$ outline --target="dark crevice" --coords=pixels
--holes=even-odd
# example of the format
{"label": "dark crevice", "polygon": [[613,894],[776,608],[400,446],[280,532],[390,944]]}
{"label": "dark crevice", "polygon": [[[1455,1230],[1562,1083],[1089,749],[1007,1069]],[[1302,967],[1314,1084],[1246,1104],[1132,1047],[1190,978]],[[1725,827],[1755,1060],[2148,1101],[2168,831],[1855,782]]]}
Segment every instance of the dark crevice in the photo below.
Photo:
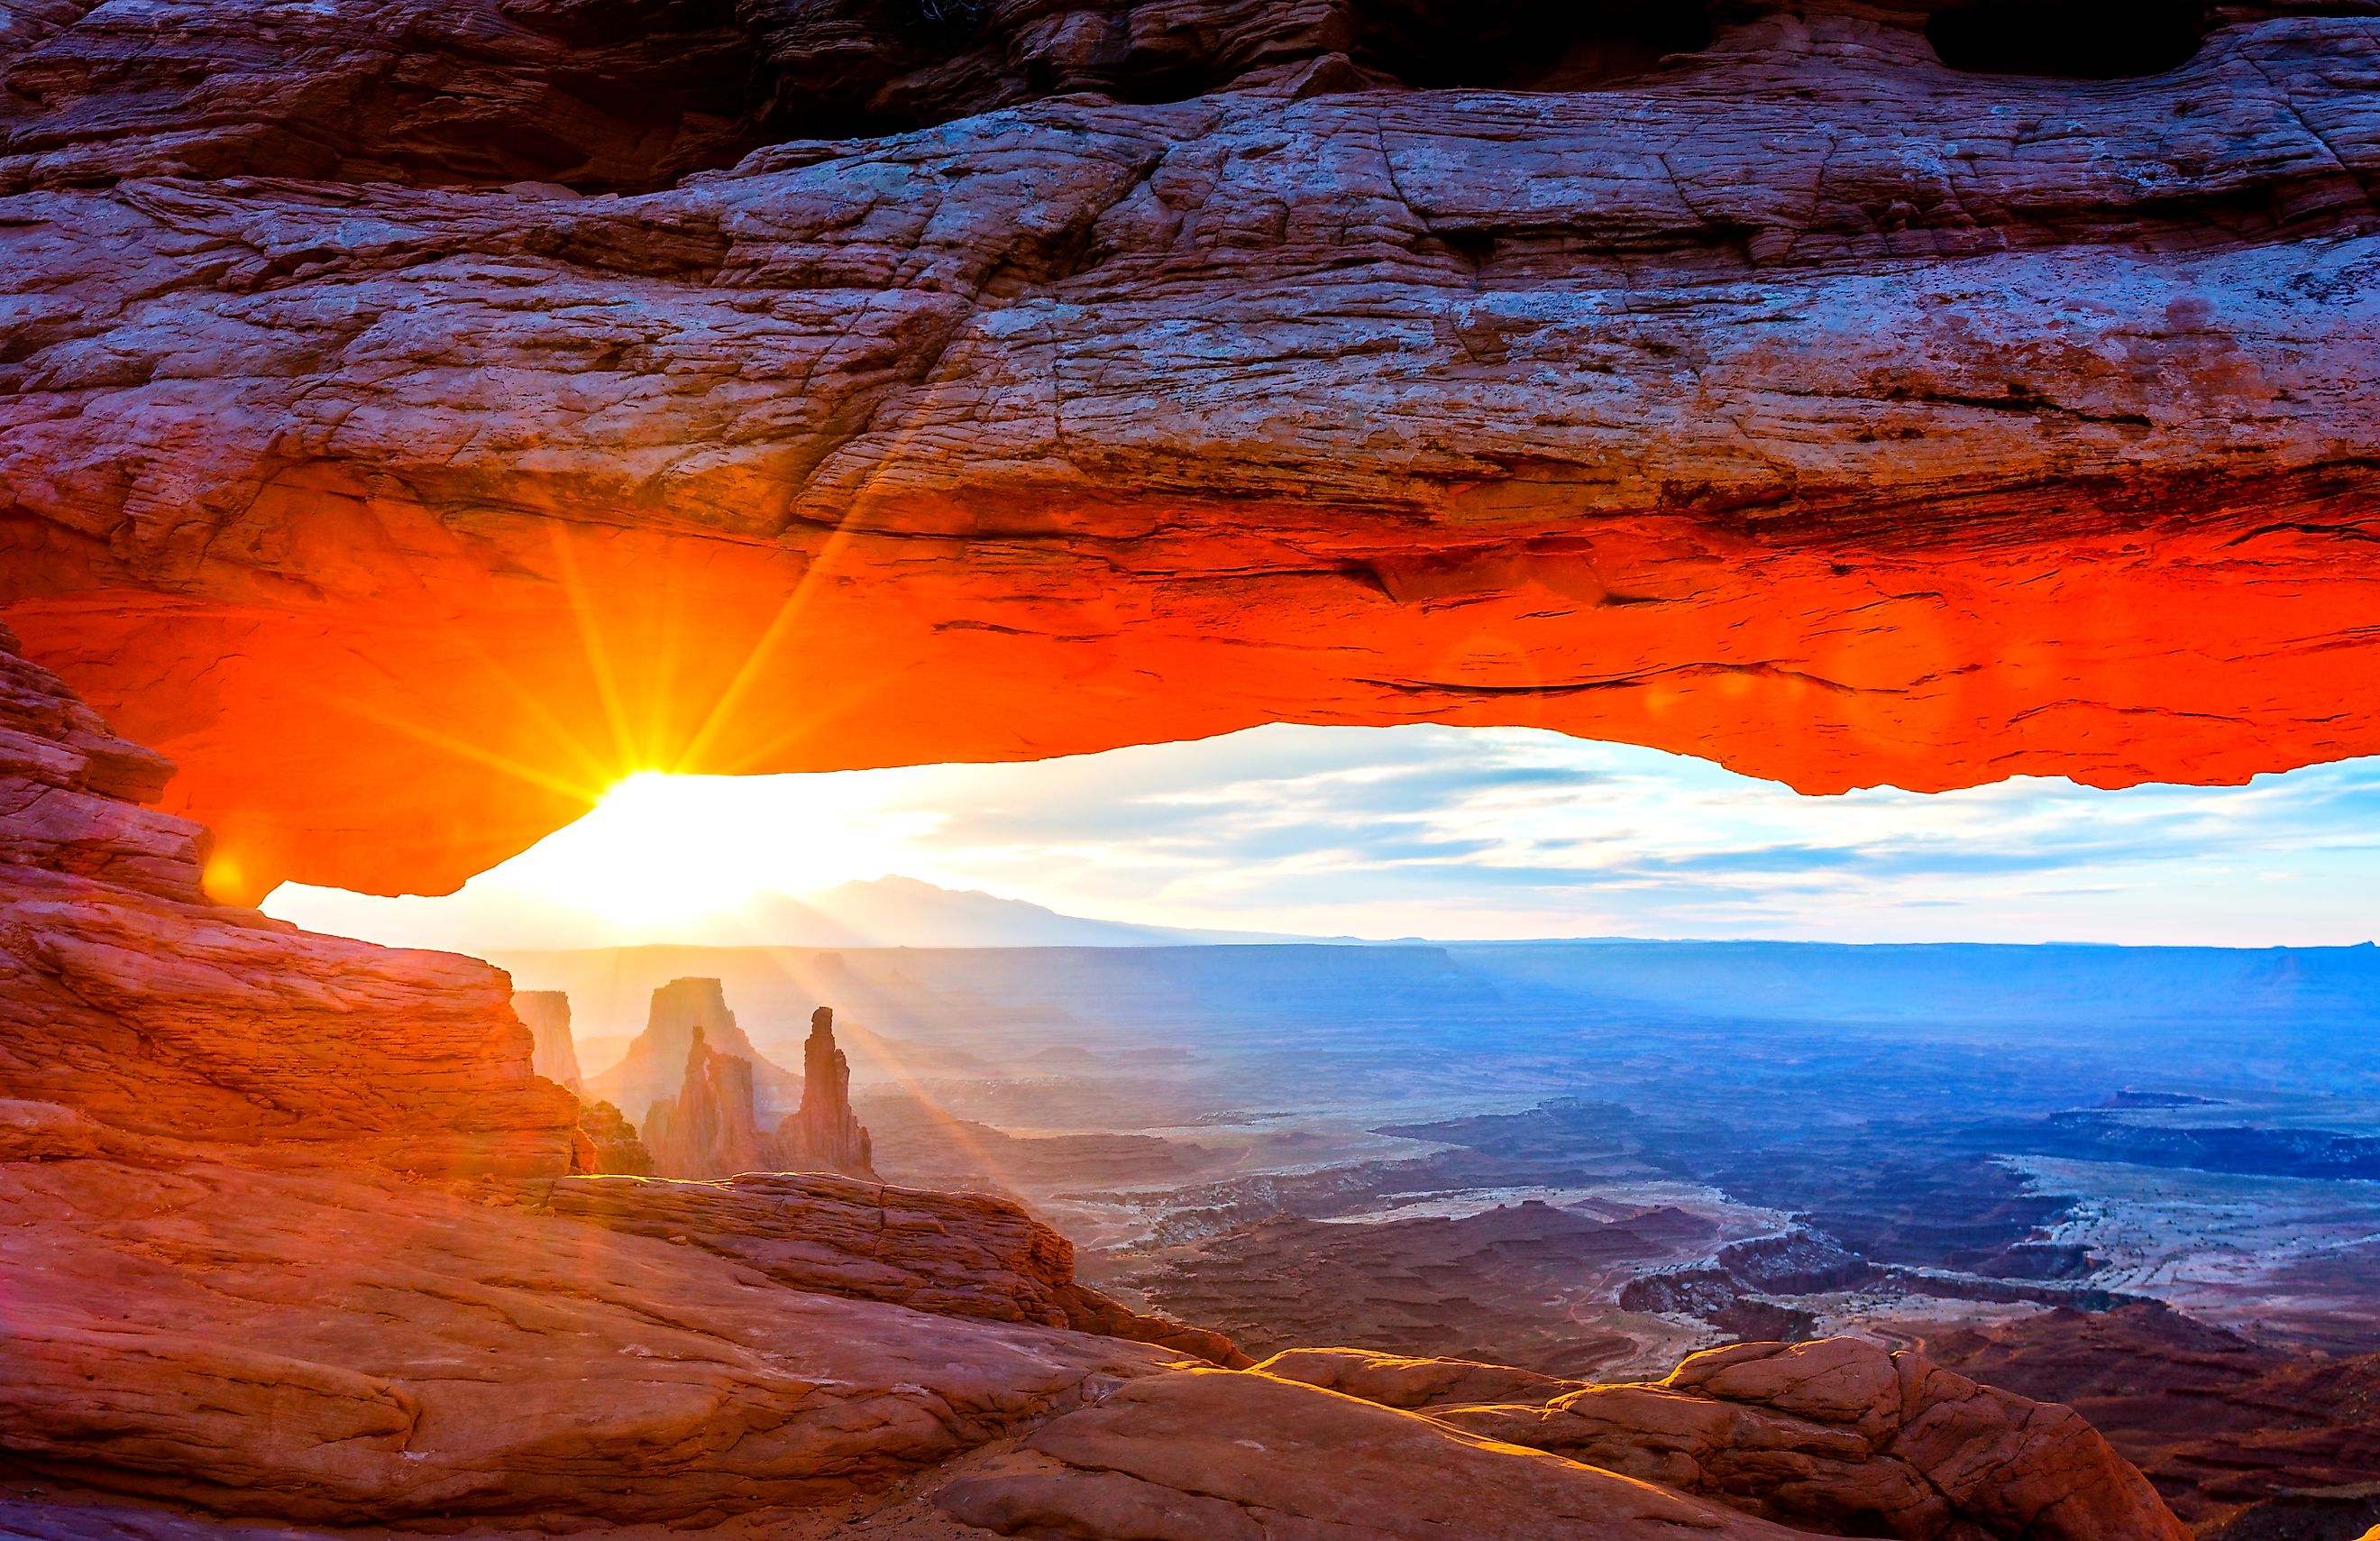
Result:
{"label": "dark crevice", "polygon": [[1501,0],[1469,7],[1459,25],[1451,25],[1444,8],[1420,0],[1372,0],[1362,6],[1355,59],[1416,87],[1557,91],[1584,90],[1655,72],[1670,55],[1696,52],[1709,46],[1713,32],[1704,0]]}
{"label": "dark crevice", "polygon": [[1960,71],[2087,79],[2108,79],[2159,75],[2187,64],[2199,51],[2207,26],[2200,0],[1963,0],[1934,15],[1925,32],[1942,64]]}

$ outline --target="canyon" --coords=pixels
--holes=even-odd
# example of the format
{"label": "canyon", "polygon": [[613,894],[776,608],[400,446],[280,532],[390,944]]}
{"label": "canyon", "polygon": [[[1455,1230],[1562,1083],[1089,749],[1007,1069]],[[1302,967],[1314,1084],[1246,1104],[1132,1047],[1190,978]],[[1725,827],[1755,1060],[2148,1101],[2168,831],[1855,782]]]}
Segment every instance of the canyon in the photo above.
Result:
{"label": "canyon", "polygon": [[[827,1172],[875,1181],[868,1133],[854,1114],[849,1097],[850,1067],[834,1039],[832,1008],[818,1007],[812,1013],[797,1106],[772,1127],[764,1127],[759,1086],[764,1074],[777,1090],[793,1079],[759,1055],[726,1008],[721,980],[683,977],[655,989],[646,1031],[630,1041],[620,1063],[605,1074],[606,1088],[621,1083],[623,1072],[650,1075],[656,1059],[674,1040],[686,1042],[683,1072],[674,1089],[646,1102],[640,1141],[652,1172],[671,1178],[722,1178],[757,1171]],[[694,1017],[709,1017],[739,1053],[707,1044],[702,1022],[684,1020],[691,1004]],[[622,1145],[638,1138],[631,1126],[616,1135]],[[523,991],[533,997],[567,994]],[[600,1170],[629,1171],[626,1166]]]}
{"label": "canyon", "polygon": [[[628,1060],[579,1066],[588,995],[526,969],[305,933],[246,907],[290,879],[382,893],[447,892],[646,770],[738,773],[1053,756],[1273,722],[1524,724],[1689,752],[1810,792],[1964,787],[2024,774],[2210,784],[2380,750],[2374,360],[2380,358],[2380,21],[2361,0],[1799,0],[1440,6],[1422,0],[346,0],[339,4],[0,2],[0,1528],[38,1536],[319,1537],[373,1530],[1240,1541],[1888,1535],[1921,1541],[2180,1541],[2191,1526],[2353,1524],[2372,1458],[2363,1051],[2339,1014],[2272,1015],[2235,1088],[2109,1086],[2117,1062],[2196,1063],[2240,1024],[2079,1009],[2040,1034],[1944,1013],[1911,1077],[1892,1023],[1578,1006],[1571,956],[1250,948],[1248,958],[973,960],[965,1020],[1059,1056],[921,1097],[869,1067],[984,1052],[903,1014],[946,959],[834,959],[796,1078],[738,1027],[713,968],[662,975]],[[998,984],[1029,971],[1035,989],[1090,992],[1110,1029],[1153,999],[1185,1025],[1180,1043],[1057,1036]],[[1446,1004],[1560,1001],[1565,1013],[1463,1016]],[[1606,996],[1654,964],[1597,954]]]}
{"label": "canyon", "polygon": [[[2380,1132],[2374,951],[1618,942],[833,950],[669,946],[504,955],[517,977],[572,992],[592,1031],[644,1020],[629,985],[694,971],[721,978],[763,1054],[791,1055],[810,999],[832,994],[879,1169],[895,1183],[1012,1195],[1075,1241],[1078,1274],[1119,1298],[1227,1333],[1245,1353],[1296,1364],[1330,1343],[1412,1366],[1488,1361],[1549,1399],[1586,1384],[1659,1379],[1695,1352],[1737,1341],[1849,1335],[1915,1351],[1977,1381],[2081,1410],[2198,1535],[2229,1541],[2352,1541],[2372,1525],[2380,1428],[2372,1413],[2380,1198],[2366,1164]],[[1484,1389],[1410,1402],[1507,1401]]]}

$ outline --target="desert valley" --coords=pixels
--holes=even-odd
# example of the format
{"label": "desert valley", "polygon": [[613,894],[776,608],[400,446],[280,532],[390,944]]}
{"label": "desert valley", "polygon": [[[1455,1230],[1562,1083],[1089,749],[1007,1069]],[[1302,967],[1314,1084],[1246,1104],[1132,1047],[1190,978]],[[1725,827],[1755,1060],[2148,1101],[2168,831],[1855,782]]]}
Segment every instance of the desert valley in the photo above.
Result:
{"label": "desert valley", "polygon": [[[1220,1329],[1254,1355],[1329,1342],[1408,1357],[1484,1360],[1575,1381],[1657,1377],[1689,1353],[1732,1341],[1852,1334],[1917,1350],[1993,1383],[2081,1408],[2204,1535],[2360,1536],[2380,1513],[2380,956],[2370,948],[2262,951],[1574,942],[1525,944],[856,950],[661,947],[500,956],[516,979],[569,989],[592,1043],[627,1053],[585,1076],[583,1096],[650,1096],[627,1077],[690,979],[652,995],[649,1023],[625,1041],[638,983],[697,969],[745,1004],[738,1030],[757,1059],[799,1063],[798,1001],[837,998],[858,1111],[887,1182],[1014,1196],[1074,1241],[1081,1276],[1137,1306]],[[794,1110],[764,1091],[753,1104],[762,1122]]]}

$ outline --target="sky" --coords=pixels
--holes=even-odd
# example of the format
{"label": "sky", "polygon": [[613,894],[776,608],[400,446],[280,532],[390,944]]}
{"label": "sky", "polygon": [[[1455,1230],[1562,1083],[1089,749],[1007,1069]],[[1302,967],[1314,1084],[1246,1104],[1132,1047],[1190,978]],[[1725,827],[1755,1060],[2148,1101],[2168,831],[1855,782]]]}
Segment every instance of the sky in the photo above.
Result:
{"label": "sky", "polygon": [[753,941],[735,922],[753,897],[893,874],[1038,904],[1069,915],[1170,926],[1373,938],[1730,937],[1852,940],[2084,940],[2242,945],[2356,943],[2380,933],[2380,758],[2307,768],[2234,788],[2144,787],[2109,793],[2037,778],[1937,795],[1877,790],[1815,798],[1684,757],[1529,729],[1266,727],[1217,738],[1036,762],[746,778],[636,777],[581,820],[443,899],[382,900],[285,885],[265,907],[302,925],[399,944],[471,951],[662,940]]}

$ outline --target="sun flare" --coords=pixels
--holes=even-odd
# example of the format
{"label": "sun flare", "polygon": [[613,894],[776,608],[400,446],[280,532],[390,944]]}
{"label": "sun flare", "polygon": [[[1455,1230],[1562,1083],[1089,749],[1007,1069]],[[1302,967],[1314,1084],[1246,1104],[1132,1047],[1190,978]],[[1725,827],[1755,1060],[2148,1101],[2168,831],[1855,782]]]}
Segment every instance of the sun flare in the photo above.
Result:
{"label": "sun flare", "polygon": [[[897,867],[904,839],[929,829],[931,817],[864,808],[844,777],[748,778],[682,776],[645,770],[617,782],[584,818],[486,875],[505,888],[589,911],[626,927],[651,927],[729,914],[767,893],[808,892],[859,879],[880,877]],[[786,778],[806,783],[802,796],[790,799],[767,784]]]}

